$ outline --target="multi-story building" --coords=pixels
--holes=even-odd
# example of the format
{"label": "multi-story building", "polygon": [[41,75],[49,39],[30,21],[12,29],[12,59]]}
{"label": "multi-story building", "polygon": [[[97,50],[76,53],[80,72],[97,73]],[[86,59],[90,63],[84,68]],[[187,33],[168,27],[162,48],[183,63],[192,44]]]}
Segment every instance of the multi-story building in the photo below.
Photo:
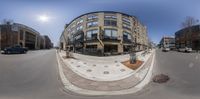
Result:
{"label": "multi-story building", "polygon": [[3,49],[7,47],[16,46],[14,45],[19,45],[23,47],[27,47],[29,49],[41,49],[41,44],[43,40],[41,38],[40,33],[33,29],[29,27],[22,24],[17,23],[13,23],[7,22],[8,23],[1,24],[0,27],[0,48]]}
{"label": "multi-story building", "polygon": [[176,32],[175,34],[176,48],[183,48],[187,47],[191,48],[195,50],[200,50],[200,25],[195,25],[195,26],[184,28]]}
{"label": "multi-story building", "polygon": [[49,49],[53,47],[53,43],[52,45],[50,38],[46,35],[42,36],[44,37],[44,47],[45,49]]}
{"label": "multi-story building", "polygon": [[175,38],[171,36],[165,36],[161,39],[160,43],[160,47],[165,48],[175,49]]}
{"label": "multi-story building", "polygon": [[76,18],[66,25],[65,28],[60,37],[60,48],[63,48],[64,50],[69,49],[72,51],[77,52],[86,53],[92,53],[97,54],[97,52],[101,54],[107,53],[116,54],[114,53],[120,54],[125,52],[129,52],[133,47],[136,51],[144,50],[147,49],[148,45],[148,41],[147,32],[146,26],[142,25],[138,20],[136,17],[126,14],[118,12],[108,11],[101,11],[97,12],[93,12],[84,14]]}

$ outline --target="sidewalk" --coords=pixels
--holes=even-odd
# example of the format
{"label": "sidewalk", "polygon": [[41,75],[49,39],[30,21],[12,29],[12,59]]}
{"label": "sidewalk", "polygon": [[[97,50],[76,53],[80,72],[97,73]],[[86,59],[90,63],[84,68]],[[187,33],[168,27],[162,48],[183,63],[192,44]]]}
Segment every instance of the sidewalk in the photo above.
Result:
{"label": "sidewalk", "polygon": [[[80,73],[80,71],[86,71],[82,69],[77,70],[78,67],[79,69],[82,64],[84,68],[85,67],[89,65],[93,66],[86,61],[88,60],[84,60],[82,63],[82,60],[72,59],[65,59],[62,57],[66,54],[63,52],[59,52],[57,56],[58,58],[59,67],[60,73],[63,73],[63,75],[61,75],[61,78],[64,84],[66,89],[73,91],[77,93],[95,95],[101,95],[110,94],[108,93],[114,94],[114,92],[120,94],[126,93],[126,95],[128,91],[125,90],[131,90],[136,91],[136,89],[134,89],[134,87],[143,81],[147,74],[153,62],[154,56],[154,54],[152,54],[146,55],[146,59],[143,65],[135,71],[132,70],[124,66],[119,62],[115,60],[112,64],[108,65],[113,69],[114,76],[112,73],[111,76],[107,76],[110,72],[105,73],[101,73],[94,71],[93,70],[94,73],[90,75],[89,75],[92,71],[91,69],[85,72]],[[123,73],[119,73],[120,71],[117,72],[114,70],[119,67],[121,67],[125,68],[124,71],[121,71]],[[99,68],[104,68],[101,66],[101,62],[97,62],[95,66],[95,68],[98,66],[97,70],[99,70]],[[94,74],[96,73],[97,74],[95,77],[97,78],[94,78]],[[115,66],[115,64],[119,64],[118,67]],[[121,74],[115,76],[115,74],[119,74],[117,73]],[[108,67],[103,67],[106,68],[110,68]],[[103,65],[105,66],[105,62]],[[111,78],[114,77],[115,79]],[[118,79],[115,78],[119,77],[118,78]],[[90,62],[91,64],[91,59]],[[77,68],[72,68],[75,67]],[[105,78],[107,79],[102,79]],[[90,93],[87,92],[89,91]],[[88,71],[88,75],[87,73]]]}

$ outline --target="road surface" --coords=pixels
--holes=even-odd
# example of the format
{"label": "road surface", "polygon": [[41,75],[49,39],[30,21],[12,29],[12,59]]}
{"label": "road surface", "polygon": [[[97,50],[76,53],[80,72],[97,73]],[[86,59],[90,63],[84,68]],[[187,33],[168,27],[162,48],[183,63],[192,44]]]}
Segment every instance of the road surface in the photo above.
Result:
{"label": "road surface", "polygon": [[200,54],[194,53],[165,52],[162,52],[159,50],[156,51],[156,59],[154,67],[154,75],[162,73],[166,74],[170,76],[170,81],[164,84],[157,84],[152,82],[142,90],[140,92],[133,94],[117,96],[86,96],[78,95],[74,93],[70,92],[64,92],[62,89],[62,84],[59,78],[58,71],[56,56],[56,50],[39,50],[37,51],[30,51],[26,54],[14,55],[4,55],[0,54],[0,99],[95,99],[154,99],[190,99],[188,98],[195,99],[199,99],[200,97]]}

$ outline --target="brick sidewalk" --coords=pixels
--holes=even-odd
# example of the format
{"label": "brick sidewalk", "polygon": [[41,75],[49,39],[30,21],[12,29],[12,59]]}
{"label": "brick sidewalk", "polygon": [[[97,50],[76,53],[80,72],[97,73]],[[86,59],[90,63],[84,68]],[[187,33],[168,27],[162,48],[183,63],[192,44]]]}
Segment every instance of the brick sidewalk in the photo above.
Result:
{"label": "brick sidewalk", "polygon": [[63,70],[65,76],[73,85],[83,89],[98,91],[116,91],[120,90],[127,89],[131,88],[135,86],[143,80],[143,79],[146,75],[151,63],[152,59],[152,54],[150,57],[141,69],[135,74],[124,79],[119,80],[115,81],[96,81],[87,79],[82,77],[75,73],[67,66],[66,65],[63,60],[65,59],[59,54],[59,61],[61,62]]}

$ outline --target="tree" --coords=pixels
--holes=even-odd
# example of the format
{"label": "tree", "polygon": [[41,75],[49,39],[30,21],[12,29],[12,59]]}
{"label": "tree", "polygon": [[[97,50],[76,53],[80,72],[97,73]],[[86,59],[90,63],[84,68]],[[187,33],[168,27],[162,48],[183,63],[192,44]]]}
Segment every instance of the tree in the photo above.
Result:
{"label": "tree", "polygon": [[[131,48],[129,53],[130,57],[130,64],[135,64],[136,62],[136,55],[135,51],[137,51],[135,49],[137,45],[137,44],[132,42]],[[135,41],[136,43],[136,38]]]}
{"label": "tree", "polygon": [[189,38],[191,39],[187,40],[186,46],[184,47],[191,47],[192,45],[191,46],[192,38],[191,40],[192,36],[192,32],[193,28],[190,28],[193,26],[198,24],[199,20],[194,18],[195,17],[189,16],[186,17],[184,22],[182,22],[182,28],[188,28],[185,32],[184,30],[185,34],[184,32],[185,36],[185,38]]}
{"label": "tree", "polygon": [[13,21],[12,19],[3,19],[2,22],[2,24],[7,24],[8,25],[14,22]]}
{"label": "tree", "polygon": [[198,24],[199,20],[194,18],[195,17],[189,16],[188,15],[185,19],[185,21],[181,23],[181,27],[185,28],[190,27],[194,25]]}

